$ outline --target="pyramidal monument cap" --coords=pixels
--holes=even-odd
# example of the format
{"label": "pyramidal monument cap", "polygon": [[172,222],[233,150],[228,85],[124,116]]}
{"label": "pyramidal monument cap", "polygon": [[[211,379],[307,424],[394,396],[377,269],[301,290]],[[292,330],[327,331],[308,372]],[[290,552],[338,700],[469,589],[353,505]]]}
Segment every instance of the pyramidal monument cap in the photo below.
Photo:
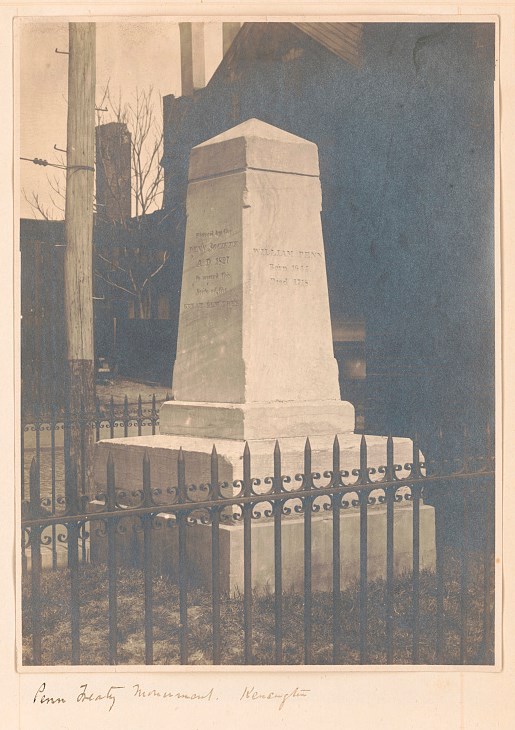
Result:
{"label": "pyramidal monument cap", "polygon": [[265,170],[318,177],[319,173],[318,152],[316,144],[258,119],[252,118],[198,145],[192,149],[190,157],[189,182],[212,176],[247,169]]}

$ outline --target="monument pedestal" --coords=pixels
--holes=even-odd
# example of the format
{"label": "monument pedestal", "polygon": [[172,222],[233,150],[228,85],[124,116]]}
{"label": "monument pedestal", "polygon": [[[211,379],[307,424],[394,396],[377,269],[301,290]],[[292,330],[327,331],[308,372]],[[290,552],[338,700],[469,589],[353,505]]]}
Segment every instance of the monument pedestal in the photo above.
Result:
{"label": "monument pedestal", "polygon": [[[151,467],[151,485],[165,492],[168,487],[177,485],[177,459],[181,448],[184,456],[186,484],[200,485],[209,481],[212,446],[216,445],[219,481],[230,483],[243,477],[244,441],[224,439],[213,440],[171,435],[157,435],[100,441],[96,446],[95,481],[101,491],[105,491],[107,458],[110,453],[114,462],[117,488],[130,491],[142,490],[144,453],[149,455]],[[220,525],[220,590],[232,595],[243,591],[243,526],[239,523]],[[304,517],[295,515],[282,519],[283,590],[303,592]],[[332,514],[324,511],[312,515],[312,560],[313,590],[330,591],[332,584]],[[252,522],[252,586],[258,591],[274,587],[274,525],[272,520],[262,517]],[[351,586],[359,576],[359,508],[350,506],[341,510],[341,589]],[[196,524],[187,527],[187,554],[189,573],[208,590],[211,586],[211,529],[209,525]],[[386,577],[386,506],[378,503],[368,507],[368,573],[370,580]],[[412,503],[404,500],[396,504],[394,515],[394,567],[396,574],[412,570]],[[178,576],[178,530],[174,516],[163,514],[164,529],[154,531],[154,551],[156,567],[161,573]],[[435,569],[434,507],[420,504],[420,568]],[[305,438],[293,437],[281,439],[281,459],[282,473],[291,477],[290,487],[297,488],[294,475],[303,473]],[[251,455],[251,476],[262,480],[273,474],[274,439],[248,441]],[[142,536],[128,530],[126,534],[118,536],[118,560],[120,565],[143,564]],[[310,437],[312,471],[322,473],[331,468],[333,436]],[[342,468],[350,472],[359,466],[360,436],[349,432],[338,434]],[[386,441],[385,437],[369,436],[367,440],[368,464],[376,467],[386,463]],[[408,439],[394,439],[395,462],[403,464],[412,460],[412,442]],[[107,540],[96,536],[92,548],[92,560],[106,561]],[[383,491],[379,488],[372,496],[382,495]],[[322,475],[320,483],[328,482]],[[398,472],[400,478],[408,472]],[[269,506],[262,502],[262,510]]]}
{"label": "monument pedestal", "polygon": [[[282,518],[282,568],[284,593],[304,593],[304,522],[301,516]],[[222,592],[230,596],[242,595],[244,585],[244,534],[241,524],[220,527],[220,583]],[[332,542],[333,520],[330,512],[312,516],[312,591],[332,592]],[[252,525],[252,588],[259,593],[274,592],[274,528],[271,520],[261,519]],[[342,591],[354,587],[360,576],[360,530],[359,509],[350,508],[341,512],[340,520],[341,548],[340,577]],[[367,574],[370,581],[386,578],[386,508],[383,504],[368,507]],[[200,584],[209,590],[211,586],[211,532],[209,526],[195,525],[188,536],[187,545],[190,569]],[[395,547],[394,552],[394,574],[398,576],[412,571],[412,508],[407,504],[396,507],[394,518]],[[423,505],[420,510],[420,569],[435,570],[435,553],[434,509]],[[177,553],[178,547],[177,529],[172,528],[166,553],[174,561],[162,567],[173,575],[178,575]]]}
{"label": "monument pedestal", "polygon": [[354,408],[349,402],[330,400],[325,401],[297,402],[206,403],[171,401],[165,402],[160,409],[160,432],[164,434],[249,441],[254,439],[259,442],[277,438],[281,434],[281,439],[294,437],[301,438],[321,434],[351,433],[354,429]]}

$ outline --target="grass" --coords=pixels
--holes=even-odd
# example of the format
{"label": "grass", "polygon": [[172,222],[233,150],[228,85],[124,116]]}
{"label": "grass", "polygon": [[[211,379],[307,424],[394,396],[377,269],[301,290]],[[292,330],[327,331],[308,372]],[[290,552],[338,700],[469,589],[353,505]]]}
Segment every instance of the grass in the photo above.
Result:
{"label": "grass", "polygon": [[[81,664],[108,665],[108,582],[106,566],[85,564],[80,567],[80,630]],[[42,663],[46,665],[70,665],[71,645],[69,571],[63,568],[55,571],[45,571],[42,576]],[[144,664],[144,595],[142,570],[134,568],[118,568],[118,664]],[[179,589],[171,579],[156,575],[154,579],[154,663],[160,665],[179,664]],[[212,613],[210,592],[192,584],[188,591],[188,634],[189,664],[212,664]],[[459,664],[461,623],[460,602],[460,563],[456,555],[446,555],[446,573],[444,597],[444,664]],[[470,559],[468,573],[467,664],[483,664],[483,572],[481,555]],[[395,579],[393,615],[394,635],[394,664],[412,664],[412,576],[406,574]],[[420,572],[420,625],[419,664],[436,663],[436,578],[434,573]],[[222,664],[233,665],[243,664],[243,599],[242,595],[223,598],[221,604]],[[386,664],[385,581],[375,581],[368,586],[368,664]],[[254,595],[253,648],[255,664],[274,664],[274,594],[259,593]],[[332,593],[314,593],[312,603],[312,664],[332,664]],[[341,593],[340,665],[359,664],[359,590],[356,584]],[[283,639],[284,665],[303,664],[303,595],[290,594],[283,597]],[[23,642],[23,662],[30,666],[32,657],[30,575],[24,575],[22,584]],[[493,587],[490,603],[493,608]]]}

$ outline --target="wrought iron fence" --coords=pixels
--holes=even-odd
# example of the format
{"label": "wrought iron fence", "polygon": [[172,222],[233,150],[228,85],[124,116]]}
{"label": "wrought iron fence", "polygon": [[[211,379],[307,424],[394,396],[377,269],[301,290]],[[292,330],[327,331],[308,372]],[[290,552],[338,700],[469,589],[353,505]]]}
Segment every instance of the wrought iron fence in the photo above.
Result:
{"label": "wrought iron fence", "polygon": [[[32,460],[36,460],[41,494],[45,508],[55,515],[65,502],[65,466],[67,462],[67,444],[66,433],[71,423],[79,423],[81,432],[81,445],[85,442],[83,435],[88,429],[93,431],[95,440],[146,434],[155,435],[159,424],[158,408],[155,394],[150,401],[145,401],[139,396],[137,402],[131,403],[125,394],[122,403],[115,403],[113,396],[106,404],[97,399],[94,413],[87,413],[83,407],[79,413],[72,413],[69,409],[56,406],[43,410],[36,401],[23,409],[21,433],[21,492],[22,500],[26,498],[27,476]],[[51,552],[52,558],[52,567],[56,570],[58,563],[58,545],[55,528],[52,528]],[[88,538],[87,531],[81,530],[81,558],[86,561]],[[23,563],[27,562],[24,549],[22,556]],[[83,483],[79,489],[83,494],[85,490]],[[164,400],[169,400],[168,393]]]}
{"label": "wrought iron fence", "polygon": [[[145,401],[139,396],[137,402],[130,403],[127,394],[121,403],[115,403],[113,396],[106,404],[97,399],[94,413],[87,413],[84,408],[78,413],[71,413],[68,409],[54,406],[49,409],[41,410],[37,402],[23,409],[21,428],[21,488],[22,500],[25,499],[28,483],[27,477],[33,457],[38,465],[41,494],[47,501],[46,506],[55,514],[58,507],[63,503],[65,490],[66,436],[67,427],[72,423],[80,423],[82,434],[89,430],[93,431],[95,440],[136,435],[155,434],[159,424],[158,407],[155,394],[150,401]],[[55,549],[53,560],[55,568],[57,558]],[[165,399],[169,399],[168,393]]]}
{"label": "wrought iron fence", "polygon": [[[120,664],[120,612],[120,544],[127,545],[127,534],[139,534],[141,590],[131,582],[131,595],[143,593],[143,662],[154,664],[156,617],[162,613],[156,588],[156,535],[171,529],[175,536],[174,558],[177,564],[177,606],[164,630],[168,642],[177,637],[177,663],[187,664],[191,661],[190,643],[201,619],[190,622],[191,552],[187,531],[196,524],[210,531],[209,640],[201,663],[229,663],[225,649],[238,639],[224,618],[228,599],[221,582],[221,530],[225,524],[240,525],[243,531],[243,583],[237,611],[243,615],[241,663],[283,664],[292,661],[285,649],[290,626],[302,627],[300,663],[348,663],[349,646],[356,641],[355,661],[360,664],[383,663],[489,664],[493,662],[494,626],[494,456],[489,446],[483,456],[464,455],[460,464],[422,462],[416,438],[411,462],[403,466],[395,463],[393,441],[388,437],[386,464],[375,470],[368,465],[366,437],[362,436],[359,468],[347,472],[340,467],[340,445],[335,437],[331,469],[321,474],[313,472],[309,439],[305,446],[303,472],[293,479],[283,475],[280,444],[275,445],[273,474],[261,480],[252,476],[251,454],[247,444],[243,456],[243,479],[232,482],[219,482],[219,458],[213,445],[209,478],[204,485],[187,485],[185,456],[179,450],[174,486],[160,489],[151,484],[150,460],[146,453],[141,464],[143,489],[130,492],[116,484],[113,456],[107,460],[106,493],[97,496],[93,512],[79,492],[72,469],[65,499],[58,512],[41,499],[38,463],[34,457],[30,472],[30,500],[25,502],[22,521],[23,545],[31,557],[23,608],[26,616],[27,662],[39,665],[45,662],[45,643],[52,639],[43,621],[44,597],[42,586],[52,571],[42,571],[41,546],[56,540],[66,544],[68,566],[62,576],[68,581],[67,599],[70,630],[69,655],[56,663],[80,664],[84,648],[80,636],[89,627],[81,622],[88,596],[81,597],[81,581],[88,579],[79,562],[79,547],[87,532],[104,542],[107,567],[107,659],[98,663]],[[295,557],[303,565],[302,598],[294,616],[284,607],[294,605],[285,588],[283,535],[286,523],[293,518],[302,521],[302,552]],[[253,554],[253,523],[268,521],[273,547],[273,591],[263,601],[253,588],[253,573],[261,556]],[[386,576],[380,584],[369,581],[369,514],[374,505],[382,505],[386,522]],[[331,585],[324,594],[313,589],[314,521],[322,514],[329,518],[331,547],[330,562]],[[341,584],[342,546],[342,514],[354,509],[359,526],[358,580],[355,589]],[[396,513],[408,502],[411,508],[411,563],[408,575],[396,574]],[[434,575],[421,570],[421,509],[429,503],[435,506],[436,559]],[[370,611],[384,618],[384,638],[380,653],[370,651]],[[321,659],[314,641],[314,631],[325,630],[324,615],[330,623],[330,654]],[[269,622],[268,654],[256,644],[255,627],[266,618]],[[445,516],[451,508],[454,514],[453,540],[447,540]],[[357,608],[355,626],[348,626],[355,602]],[[322,603],[329,613],[320,614]]]}

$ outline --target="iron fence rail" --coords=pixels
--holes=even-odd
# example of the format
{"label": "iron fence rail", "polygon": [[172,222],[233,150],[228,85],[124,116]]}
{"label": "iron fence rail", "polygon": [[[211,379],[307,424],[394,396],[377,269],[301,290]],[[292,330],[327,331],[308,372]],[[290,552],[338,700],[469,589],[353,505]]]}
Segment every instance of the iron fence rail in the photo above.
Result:
{"label": "iron fence rail", "polygon": [[118,542],[125,529],[135,529],[143,534],[145,664],[154,663],[154,582],[155,530],[161,527],[164,514],[178,530],[179,656],[181,665],[190,663],[188,596],[189,588],[187,531],[190,525],[202,523],[211,527],[211,608],[212,614],[211,663],[221,664],[223,639],[220,542],[221,526],[231,523],[243,524],[243,663],[254,664],[254,613],[252,524],[263,518],[273,523],[274,590],[273,599],[274,635],[274,662],[280,665],[284,660],[283,525],[290,516],[298,515],[303,521],[303,664],[313,664],[313,515],[324,511],[332,514],[332,662],[339,665],[345,624],[341,603],[341,512],[354,506],[359,512],[359,664],[369,663],[369,635],[368,516],[371,504],[386,504],[386,576],[384,598],[386,617],[386,664],[393,664],[395,647],[394,594],[395,506],[406,500],[412,503],[411,608],[405,607],[411,619],[411,664],[420,662],[420,507],[429,498],[436,508],[436,664],[446,663],[445,625],[446,537],[442,516],[450,492],[458,496],[460,563],[459,596],[459,662],[465,664],[473,660],[468,652],[469,554],[470,525],[467,504],[472,488],[483,489],[485,510],[485,533],[482,542],[483,577],[482,648],[481,664],[493,662],[493,607],[491,597],[493,576],[494,522],[493,501],[488,491],[494,479],[494,456],[488,452],[482,458],[465,455],[459,469],[449,471],[446,464],[422,463],[416,438],[407,476],[397,476],[402,467],[394,462],[393,441],[387,438],[387,463],[376,471],[368,465],[366,436],[361,437],[360,466],[351,473],[341,469],[339,439],[334,440],[332,468],[322,475],[312,471],[310,440],[305,441],[303,472],[292,478],[282,475],[280,443],[275,446],[273,475],[262,480],[252,476],[250,448],[246,444],[243,456],[243,478],[230,483],[219,483],[217,451],[213,445],[209,481],[201,486],[187,485],[185,457],[179,450],[175,486],[162,491],[151,486],[149,454],[142,461],[142,490],[131,492],[116,487],[114,460],[108,455],[105,494],[98,496],[95,512],[86,511],[86,500],[78,493],[76,476],[72,478],[61,514],[47,513],[40,492],[38,463],[34,457],[30,472],[30,501],[26,503],[22,520],[23,544],[31,553],[32,664],[42,664],[41,546],[52,540],[43,531],[61,524],[67,533],[56,537],[67,543],[70,581],[71,662],[81,664],[79,586],[79,544],[83,533],[98,523],[107,540],[109,664],[118,664]]}
{"label": "iron fence rail", "polygon": [[[149,426],[155,434],[159,419],[155,393],[150,401],[143,401],[140,394],[136,402],[129,402],[128,395],[124,396],[123,403],[115,403],[114,396],[106,403],[102,403],[97,397],[94,411],[90,412],[82,406],[78,413],[72,413],[65,407],[52,406],[48,409],[42,410],[37,402],[32,403],[30,408],[24,407],[22,411],[22,439],[28,434],[35,433],[36,447],[40,446],[41,434],[46,433],[55,434],[64,430],[69,423],[79,423],[85,427],[92,427],[95,431],[96,439],[100,440],[101,436],[105,438],[114,438],[116,428],[122,428],[125,436],[131,427],[137,427],[139,436],[143,427]],[[169,399],[168,393],[164,399]]]}
{"label": "iron fence rail", "polygon": [[[64,504],[66,451],[69,447],[67,443],[67,432],[73,423],[80,423],[81,445],[85,443],[85,434],[88,428],[94,431],[96,441],[129,435],[156,434],[159,424],[159,414],[155,393],[150,400],[144,401],[140,394],[136,402],[130,402],[128,396],[124,396],[122,403],[115,403],[114,397],[103,403],[97,397],[94,412],[88,412],[82,407],[79,413],[71,413],[68,408],[53,406],[49,409],[41,409],[37,402],[23,408],[21,423],[21,499],[25,500],[27,485],[26,474],[34,457],[38,465],[41,494],[46,500],[45,504],[55,515]],[[57,545],[55,528],[52,528],[52,567],[57,568]],[[82,494],[86,491],[84,487],[85,475],[81,473],[80,477]],[[83,533],[81,554],[85,557],[85,541]],[[168,393],[164,400],[169,400]]]}

